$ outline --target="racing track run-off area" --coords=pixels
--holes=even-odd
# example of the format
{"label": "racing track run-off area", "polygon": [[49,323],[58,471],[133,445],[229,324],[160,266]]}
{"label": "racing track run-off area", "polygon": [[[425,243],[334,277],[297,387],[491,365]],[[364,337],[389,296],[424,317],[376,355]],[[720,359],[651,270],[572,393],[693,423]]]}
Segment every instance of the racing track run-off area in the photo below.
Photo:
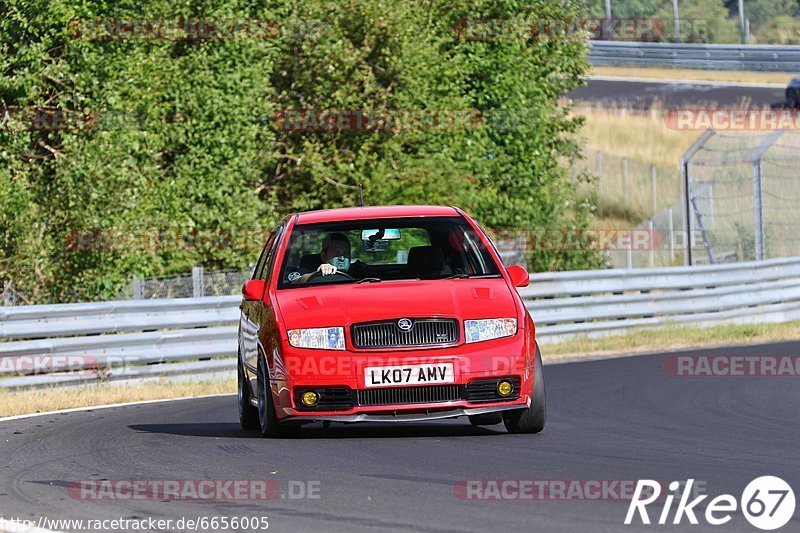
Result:
{"label": "racing track run-off area", "polygon": [[[749,481],[762,476],[779,476],[796,490],[800,485],[800,390],[796,368],[783,368],[786,361],[798,363],[799,342],[658,354],[546,365],[549,410],[546,430],[534,435],[509,435],[502,426],[474,427],[464,418],[420,423],[305,426],[296,437],[267,439],[238,427],[235,395],[154,403],[0,421],[0,454],[4,458],[0,486],[3,518],[28,519],[54,529],[54,522],[36,522],[41,519],[158,519],[183,520],[219,517],[262,517],[272,531],[424,530],[438,532],[483,531],[757,531],[737,507],[725,525],[709,526],[704,513],[710,499],[726,493],[739,500]],[[658,480],[666,493],[647,507],[650,521],[656,523],[668,501],[668,525],[644,525],[638,515],[625,527],[632,488],[640,479]],[[700,524],[692,527],[686,515],[672,526],[681,494],[665,499],[670,483],[691,481],[691,497],[708,496],[692,508]],[[800,530],[797,513],[780,531]],[[742,362],[725,368],[713,362],[720,357]],[[782,361],[768,373],[759,360]],[[147,485],[139,493],[131,492],[133,479]],[[216,487],[201,487],[199,480],[216,482]]]}

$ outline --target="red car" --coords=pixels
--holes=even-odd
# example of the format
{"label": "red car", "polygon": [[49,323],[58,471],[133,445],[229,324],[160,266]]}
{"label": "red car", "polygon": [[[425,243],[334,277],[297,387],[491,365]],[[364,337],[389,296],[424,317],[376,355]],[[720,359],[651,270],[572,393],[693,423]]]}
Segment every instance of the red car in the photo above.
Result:
{"label": "red car", "polygon": [[238,401],[241,426],[270,436],[290,432],[306,422],[412,421],[467,416],[474,425],[503,424],[512,433],[537,433],[545,424],[545,386],[534,323],[515,288],[529,284],[529,275],[521,266],[504,267],[496,248],[478,224],[458,208],[437,206],[393,206],[348,208],[300,213],[287,217],[270,233],[251,280],[244,284],[238,343]]}

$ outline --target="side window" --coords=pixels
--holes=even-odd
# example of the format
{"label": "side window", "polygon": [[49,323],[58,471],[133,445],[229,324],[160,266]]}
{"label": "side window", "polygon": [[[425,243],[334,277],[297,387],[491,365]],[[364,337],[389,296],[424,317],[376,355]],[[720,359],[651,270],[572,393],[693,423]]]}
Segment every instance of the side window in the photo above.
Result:
{"label": "side window", "polygon": [[260,255],[255,267],[253,271],[252,279],[261,279],[260,275],[263,270],[269,251],[274,240],[275,234],[274,232],[271,232],[267,239],[267,241]]}
{"label": "side window", "polygon": [[257,276],[257,279],[268,280],[269,276],[273,269],[273,267],[277,253],[278,244],[283,231],[283,226],[279,226],[274,229],[270,238],[270,239],[265,247],[266,256],[263,264],[261,270],[256,272]]}

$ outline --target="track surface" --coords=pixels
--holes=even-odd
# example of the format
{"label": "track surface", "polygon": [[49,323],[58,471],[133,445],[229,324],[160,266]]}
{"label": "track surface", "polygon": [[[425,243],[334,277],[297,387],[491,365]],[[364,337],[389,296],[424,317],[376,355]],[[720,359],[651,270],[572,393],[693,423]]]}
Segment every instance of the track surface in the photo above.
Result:
{"label": "track surface", "polygon": [[668,108],[711,105],[726,106],[737,106],[745,100],[755,107],[771,106],[780,108],[785,100],[784,89],[776,88],[738,87],[722,86],[710,84],[696,84],[686,83],[589,80],[587,86],[569,92],[569,97],[575,100],[597,103],[607,105],[627,106],[644,109],[649,109],[655,101],[660,101],[661,105]]}
{"label": "track surface", "polygon": [[[335,425],[326,431],[320,424],[305,428],[298,440],[268,440],[238,429],[234,396],[136,406],[0,422],[0,517],[121,518],[268,515],[271,531],[425,530],[439,532],[478,531],[756,531],[739,512],[723,527],[697,526],[623,526],[628,501],[466,501],[454,497],[453,482],[468,479],[634,480],[647,477],[667,482],[692,478],[704,481],[711,497],[727,492],[739,498],[748,481],[763,475],[779,475],[793,487],[800,500],[800,378],[694,378],[668,376],[663,367],[667,354],[546,366],[549,411],[547,428],[539,435],[508,435],[500,427],[474,428],[463,419],[406,425]],[[289,480],[320,480],[320,499],[240,502],[85,502],[70,498],[65,487],[76,479],[275,479],[285,488]],[[694,354],[767,355],[798,355],[800,342],[698,351]],[[800,530],[800,510],[782,531]],[[651,509],[651,518],[656,519],[661,508]]]}

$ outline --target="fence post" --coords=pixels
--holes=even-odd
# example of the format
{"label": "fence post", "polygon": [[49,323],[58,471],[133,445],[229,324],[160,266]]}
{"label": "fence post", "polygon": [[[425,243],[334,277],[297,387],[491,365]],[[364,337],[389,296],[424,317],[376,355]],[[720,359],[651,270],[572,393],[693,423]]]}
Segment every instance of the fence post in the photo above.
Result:
{"label": "fence post", "polygon": [[628,184],[628,162],[627,158],[623,158],[623,178],[624,200],[624,204],[627,209],[628,206],[629,199]]}
{"label": "fence post", "polygon": [[602,154],[599,150],[596,155],[597,166],[598,180],[598,197],[603,195],[602,194],[603,166]]}
{"label": "fence post", "polygon": [[764,259],[764,239],[763,216],[762,170],[760,157],[754,164],[753,174],[754,182],[754,216],[755,220],[754,231],[755,260],[760,261]]}
{"label": "fence post", "polygon": [[649,265],[650,267],[654,267],[655,259],[654,255],[655,253],[655,246],[653,245],[653,241],[652,237],[654,224],[653,223],[653,217],[648,222],[648,231],[650,236],[649,243],[650,241]]}
{"label": "fence post", "polygon": [[143,280],[135,274],[133,276],[133,300],[140,300],[144,299],[144,287]]}
{"label": "fence post", "polygon": [[200,297],[204,296],[204,276],[203,272],[204,270],[202,266],[196,266],[192,268],[192,277],[193,297]]}
{"label": "fence post", "polygon": [[573,161],[571,166],[572,170],[572,182],[573,188],[574,190],[577,186],[577,163]]}
{"label": "fence post", "polygon": [[8,281],[4,281],[3,286],[3,294],[2,292],[3,306],[6,307],[10,307],[14,305],[14,294],[13,283]]}
{"label": "fence post", "polygon": [[674,263],[675,253],[674,230],[673,213],[673,209],[671,204],[668,208],[668,222],[669,242],[670,258]]}
{"label": "fence post", "polygon": [[656,169],[655,165],[651,165],[652,197],[652,213],[655,217],[657,210],[657,178]]}

